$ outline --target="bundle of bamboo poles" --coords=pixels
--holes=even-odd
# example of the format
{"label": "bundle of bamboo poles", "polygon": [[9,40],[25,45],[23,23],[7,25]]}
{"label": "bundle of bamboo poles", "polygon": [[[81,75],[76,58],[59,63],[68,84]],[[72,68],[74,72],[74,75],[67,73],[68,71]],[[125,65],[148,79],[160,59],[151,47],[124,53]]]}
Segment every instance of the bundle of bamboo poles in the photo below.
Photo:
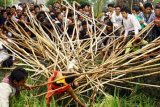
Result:
{"label": "bundle of bamboo poles", "polygon": [[[114,36],[114,32],[120,29],[115,29],[111,34],[101,38],[101,36],[106,26],[94,18],[93,6],[92,9],[92,17],[88,17],[76,10],[75,5],[75,1],[72,6],[66,1],[65,5],[66,9],[66,16],[67,16],[69,9],[74,11],[74,27],[73,34],[69,35],[67,32],[67,23],[64,23],[64,31],[60,32],[59,28],[57,26],[52,20],[49,13],[45,12],[47,18],[52,26],[53,29],[50,30],[46,28],[50,35],[49,35],[43,30],[44,26],[34,17],[32,15],[28,8],[27,14],[31,23],[32,24],[28,25],[24,22],[23,23],[36,37],[36,39],[31,38],[23,28],[16,21],[12,20],[12,27],[6,26],[6,29],[12,33],[14,37],[9,39],[6,35],[2,34],[0,40],[5,46],[8,49],[13,53],[20,62],[16,65],[21,65],[26,66],[28,70],[32,72],[30,77],[34,81],[41,81],[37,79],[42,77],[45,78],[45,82],[51,74],[50,70],[56,70],[69,72],[71,71],[67,71],[67,66],[71,60],[75,60],[75,64],[74,75],[79,76],[76,80],[80,83],[79,87],[75,89],[75,92],[81,94],[95,89],[96,87],[100,93],[106,95],[105,89],[105,85],[109,85],[129,90],[133,89],[123,86],[119,86],[114,83],[127,83],[153,87],[160,88],[160,86],[142,83],[132,82],[131,80],[138,78],[159,74],[160,65],[158,62],[160,59],[160,57],[157,51],[160,47],[160,39],[159,37],[154,40],[136,51],[130,53],[124,54],[127,46],[122,39],[122,36]],[[94,31],[88,27],[87,26],[88,34],[91,38],[81,40],[79,39],[80,29],[76,17],[77,14],[82,16],[87,22],[89,27],[89,24],[93,26]],[[140,36],[146,37],[155,24],[151,23],[144,29],[139,33],[139,37]],[[104,46],[102,41],[108,37],[108,43]],[[134,42],[134,39],[132,39],[127,42]],[[68,98],[64,96],[59,99]],[[102,25],[97,27],[97,23]],[[48,83],[43,84],[38,86],[43,86]],[[36,96],[44,95],[44,93]],[[130,76],[131,73],[135,75]],[[30,52],[26,51],[29,50]]]}

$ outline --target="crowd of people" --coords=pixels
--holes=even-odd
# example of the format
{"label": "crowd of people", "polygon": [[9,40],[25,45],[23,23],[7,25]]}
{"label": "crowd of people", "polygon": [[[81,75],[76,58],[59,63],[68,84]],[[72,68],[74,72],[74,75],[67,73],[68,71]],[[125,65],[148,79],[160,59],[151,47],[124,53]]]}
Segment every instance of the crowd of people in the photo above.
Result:
{"label": "crowd of people", "polygon": [[[0,8],[0,34],[4,34],[8,37],[14,37],[14,36],[11,32],[7,30],[5,26],[12,28],[14,31],[15,27],[11,24],[13,20],[19,23],[21,26],[27,33],[30,37],[36,40],[36,36],[24,25],[24,21],[27,25],[31,25],[29,18],[26,13],[28,8],[29,9],[31,13],[31,17],[33,17],[37,19],[41,25],[46,26],[44,27],[43,27],[45,32],[49,35],[51,34],[46,29],[46,28],[52,31],[53,29],[52,25],[48,19],[45,13],[45,12],[49,13],[52,19],[52,21],[58,28],[62,34],[65,29],[64,24],[67,23],[67,32],[69,36],[75,35],[73,33],[75,22],[74,20],[76,19],[78,23],[79,29],[79,39],[84,39],[92,37],[88,34],[88,27],[94,32],[93,26],[95,25],[85,20],[87,19],[81,15],[79,15],[82,14],[88,17],[88,18],[92,18],[93,16],[91,7],[88,3],[81,5],[76,5],[76,9],[80,14],[79,14],[76,14],[76,18],[74,15],[74,11],[69,9],[67,16],[66,17],[66,12],[67,8],[59,3],[60,2],[55,2],[54,4],[47,7],[43,5],[35,5],[34,3],[30,3],[27,8],[27,4],[23,3],[18,4],[18,6],[7,7],[6,9]],[[97,23],[101,23],[101,24],[107,26],[102,34],[103,37],[110,34],[115,31],[113,30],[116,29],[120,29],[115,33],[115,36],[122,36],[123,40],[127,41],[133,37],[134,37],[136,41],[141,42],[143,43],[141,44],[146,44],[151,41],[160,36],[160,3],[155,6],[154,6],[150,3],[146,3],[144,4],[140,3],[136,5],[135,5],[130,9],[126,7],[122,7],[117,5],[115,6],[112,4],[108,4],[107,9],[107,11],[103,11],[102,14],[103,13],[101,17],[96,17]],[[16,60],[11,56],[5,53],[11,53],[2,45],[4,44],[0,42],[0,47],[1,51],[0,56],[0,63],[2,67],[8,67],[12,66],[14,60]],[[8,81],[9,85],[11,81],[12,88],[14,83],[16,87],[22,86],[26,86],[24,87],[29,88],[31,87],[24,85],[24,81],[23,82],[23,84],[18,84],[21,80],[25,80],[27,76],[26,72],[21,69],[15,69],[15,73],[18,72],[17,75],[23,78],[11,77],[15,75],[14,72],[10,75],[9,79],[13,79],[10,81]],[[141,39],[138,35],[139,32],[152,22],[155,24],[153,28],[146,40],[141,40]],[[81,102],[79,100],[76,96],[76,100],[78,101],[81,106],[86,106]],[[106,38],[103,42],[104,46],[108,43]],[[127,48],[125,53],[127,53],[131,51],[131,50]],[[9,86],[5,84],[1,84],[8,88]],[[11,96],[7,94],[5,98]],[[13,93],[9,91],[6,93]],[[4,107],[8,107],[8,105],[6,106],[1,106]],[[100,25],[96,24],[98,26]],[[133,44],[128,44],[131,45]],[[5,89],[0,89],[3,90]]]}
{"label": "crowd of people", "polygon": [[[105,33],[108,34],[114,30],[111,28],[115,27],[116,28],[120,27],[124,28],[124,36],[126,37],[131,34],[129,33],[133,33],[136,35],[146,26],[153,21],[155,21],[156,26],[159,27],[160,10],[160,6],[158,3],[155,7],[150,3],[144,3],[146,4],[139,3],[139,5],[136,5],[131,8],[131,10],[125,7],[121,7],[117,5],[115,6],[112,4],[108,4],[108,11],[103,11],[103,13],[102,17],[96,19],[102,23],[106,25],[107,25]],[[37,18],[40,22],[40,23],[44,25],[49,29],[53,29],[49,21],[46,17],[47,17],[44,12],[48,12],[53,20],[52,21],[59,27],[62,32],[64,31],[64,23],[67,22],[68,28],[67,27],[67,31],[69,35],[72,35],[74,26],[74,14],[73,10],[69,10],[69,11],[66,17],[66,7],[62,6],[59,2],[55,2],[53,5],[49,5],[48,8],[43,5],[37,5],[33,4],[33,3],[29,4],[29,9],[32,14],[32,18],[33,17]],[[8,22],[10,22],[11,18],[20,23],[27,33],[34,38],[34,35],[20,22],[25,21],[29,26],[30,22],[27,15],[26,14],[27,8],[26,4],[24,4],[20,3],[16,8],[16,6],[8,7],[4,9],[1,8],[0,13],[0,27],[3,32],[4,33],[8,36],[12,36],[12,34],[5,29],[4,25],[11,26]],[[78,22],[80,30],[80,33],[79,38],[82,39],[91,37],[87,34],[87,28],[86,28],[88,23],[82,15],[76,14],[76,19]],[[80,6],[77,5],[76,9],[81,13],[89,17],[92,17],[91,9],[90,5],[86,3]],[[159,30],[156,30],[153,35],[159,35]],[[90,27],[92,27],[92,24],[90,24]],[[67,17],[67,19],[64,18]]]}

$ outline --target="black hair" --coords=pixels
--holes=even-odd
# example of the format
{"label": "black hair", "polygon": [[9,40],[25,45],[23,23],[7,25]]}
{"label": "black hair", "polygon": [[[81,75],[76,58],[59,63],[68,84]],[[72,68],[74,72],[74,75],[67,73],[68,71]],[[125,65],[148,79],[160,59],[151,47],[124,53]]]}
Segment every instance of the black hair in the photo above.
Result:
{"label": "black hair", "polygon": [[1,66],[4,67],[11,67],[13,64],[13,57],[11,55],[9,58],[2,62]]}
{"label": "black hair", "polygon": [[90,6],[89,3],[83,3],[81,6],[82,9],[86,7],[84,6]]}
{"label": "black hair", "polygon": [[109,26],[113,27],[113,23],[110,21],[109,20],[106,24]]}
{"label": "black hair", "polygon": [[81,7],[80,5],[78,8],[79,11],[79,9],[83,9],[82,5]]}
{"label": "black hair", "polygon": [[37,5],[35,5],[34,8],[41,8]]}
{"label": "black hair", "polygon": [[18,6],[22,6],[24,4],[20,3],[19,2]]}
{"label": "black hair", "polygon": [[[36,18],[41,22],[43,22],[45,17],[46,17],[45,12],[44,11],[41,11],[37,14]],[[43,17],[42,18],[42,16],[43,16]]]}
{"label": "black hair", "polygon": [[87,25],[87,22],[86,21],[82,21],[82,26]]}
{"label": "black hair", "polygon": [[17,68],[14,69],[11,73],[9,77],[10,82],[13,82],[15,80],[17,82],[19,82],[27,78],[28,76],[28,74],[25,69],[17,67]]}
{"label": "black hair", "polygon": [[116,5],[115,8],[117,8],[117,7],[121,8],[121,6],[120,5]]}
{"label": "black hair", "polygon": [[152,9],[153,9],[152,4],[151,3],[147,3],[143,5],[145,6],[144,7],[145,9],[149,7]]}
{"label": "black hair", "polygon": [[73,14],[72,13],[68,13],[68,16],[66,17],[73,17]]}
{"label": "black hair", "polygon": [[114,7],[114,4],[108,4],[108,7]]}
{"label": "black hair", "polygon": [[7,6],[9,7],[6,7],[6,9],[10,9],[12,7]]}
{"label": "black hair", "polygon": [[157,4],[155,7],[155,9],[160,9],[160,5]]}
{"label": "black hair", "polygon": [[16,6],[12,6],[12,8],[16,9]]}
{"label": "black hair", "polygon": [[54,14],[52,14],[50,15],[52,19],[55,19],[56,18]]}
{"label": "black hair", "polygon": [[124,12],[129,13],[129,9],[126,7],[125,7],[121,9],[121,12]]}
{"label": "black hair", "polygon": [[140,11],[140,7],[138,6],[134,6],[133,5],[132,10],[136,10],[134,11],[138,12]]}
{"label": "black hair", "polygon": [[[75,79],[79,77],[77,76],[70,76],[72,77],[65,78],[66,83],[70,84],[70,83],[74,82]],[[75,75],[75,73],[69,73],[67,74],[62,74],[65,76]]]}
{"label": "black hair", "polygon": [[7,11],[5,10],[1,10],[1,14],[2,14]]}

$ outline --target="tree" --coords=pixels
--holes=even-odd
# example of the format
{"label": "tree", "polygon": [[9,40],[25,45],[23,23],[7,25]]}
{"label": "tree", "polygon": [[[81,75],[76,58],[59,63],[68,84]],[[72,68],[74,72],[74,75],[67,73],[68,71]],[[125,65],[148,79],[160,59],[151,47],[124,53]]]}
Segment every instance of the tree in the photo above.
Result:
{"label": "tree", "polygon": [[16,1],[14,0],[0,0],[0,6],[7,8],[6,7],[12,4],[12,2]]}

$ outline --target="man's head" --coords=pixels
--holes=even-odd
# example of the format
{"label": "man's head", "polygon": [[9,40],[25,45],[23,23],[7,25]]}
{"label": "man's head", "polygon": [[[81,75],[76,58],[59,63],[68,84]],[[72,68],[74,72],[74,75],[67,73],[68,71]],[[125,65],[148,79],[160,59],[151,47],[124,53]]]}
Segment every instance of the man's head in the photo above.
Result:
{"label": "man's head", "polygon": [[117,5],[116,7],[115,5],[115,10],[116,14],[119,14],[121,11],[121,7]]}
{"label": "man's head", "polygon": [[114,4],[108,4],[108,10],[109,12],[113,12],[114,8]]}
{"label": "man's head", "polygon": [[30,9],[34,9],[35,7],[34,8],[34,3],[30,3],[29,7]]}
{"label": "man's head", "polygon": [[134,43],[138,43],[141,42],[141,37],[134,37],[135,39]]}
{"label": "man's head", "polygon": [[58,13],[56,13],[55,17],[56,15],[56,17],[59,21],[63,21],[63,17],[64,17],[62,13],[60,12]]}
{"label": "man's head", "polygon": [[160,18],[156,18],[154,21],[155,25],[160,28]]}
{"label": "man's head", "polygon": [[10,11],[11,11],[12,14],[15,14],[16,12],[16,6],[12,6]]}
{"label": "man's head", "polygon": [[129,9],[125,7],[126,8],[122,8],[121,11],[121,13],[123,17],[123,18],[127,19],[129,11]]}
{"label": "man's head", "polygon": [[36,14],[40,12],[40,7],[37,5],[34,6],[34,7]]}
{"label": "man's head", "polygon": [[87,22],[86,21],[82,21],[82,24],[83,30],[87,30]]}
{"label": "man's head", "polygon": [[28,74],[25,69],[21,68],[15,68],[11,73],[9,77],[10,82],[16,87],[24,86],[27,78],[28,76]]}
{"label": "man's head", "polygon": [[139,6],[134,6],[132,9],[132,13],[135,15],[139,14],[140,13],[140,9]]}
{"label": "man's head", "polygon": [[22,12],[23,8],[19,6],[18,5],[16,9],[18,9],[16,11],[18,16],[22,14]]}
{"label": "man's head", "polygon": [[11,8],[9,7],[7,7],[6,10],[7,13],[10,12]]}
{"label": "man's head", "polygon": [[156,17],[160,17],[160,5],[156,5],[155,8],[155,13]]}
{"label": "man's head", "polygon": [[112,32],[113,30],[113,23],[110,21],[105,24],[107,24],[106,29],[107,31]]}
{"label": "man's head", "polygon": [[150,14],[151,13],[153,8],[151,3],[146,3],[145,5],[144,3],[145,12],[146,14]]}
{"label": "man's head", "polygon": [[87,3],[85,3],[81,5],[81,8],[84,10],[82,11],[89,12],[89,7],[91,6]]}
{"label": "man's head", "polygon": [[6,10],[2,10],[1,13],[3,17],[3,18],[7,18],[7,14]]}

